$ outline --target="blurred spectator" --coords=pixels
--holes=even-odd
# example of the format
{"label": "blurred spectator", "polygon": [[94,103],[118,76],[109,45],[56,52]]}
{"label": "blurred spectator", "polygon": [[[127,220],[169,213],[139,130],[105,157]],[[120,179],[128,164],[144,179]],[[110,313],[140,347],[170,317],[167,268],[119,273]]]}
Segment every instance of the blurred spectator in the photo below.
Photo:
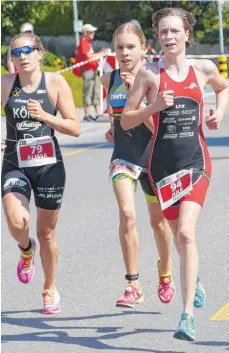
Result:
{"label": "blurred spectator", "polygon": [[[13,63],[12,59],[11,61],[11,56],[9,50],[7,50],[7,68],[9,72],[9,73],[13,73],[17,72],[17,70]],[[34,33],[34,28],[32,24],[28,23],[24,23],[20,28],[20,33]]]}
{"label": "blurred spectator", "polygon": [[[97,73],[98,65],[98,60],[96,60],[88,63],[83,66],[82,67],[83,89],[83,101],[85,114],[84,121],[96,121],[100,115],[99,88],[99,81]],[[104,49],[98,53],[94,53],[92,42],[94,38],[97,28],[90,24],[86,24],[82,27],[81,31],[83,35],[77,48],[78,61],[85,61],[93,58],[99,55],[104,56],[108,55],[110,49]],[[89,113],[89,108],[92,104],[95,108],[96,112],[96,116],[94,119]]]}
{"label": "blurred spectator", "polygon": [[157,53],[154,47],[150,45],[147,45],[146,50],[146,54],[149,55],[156,55]]}

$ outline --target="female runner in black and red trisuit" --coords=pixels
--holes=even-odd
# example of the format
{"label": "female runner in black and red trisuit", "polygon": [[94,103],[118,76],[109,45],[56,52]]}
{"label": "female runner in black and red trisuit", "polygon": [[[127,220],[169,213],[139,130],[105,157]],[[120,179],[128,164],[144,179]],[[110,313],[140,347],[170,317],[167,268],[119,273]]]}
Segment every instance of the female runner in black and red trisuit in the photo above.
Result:
{"label": "female runner in black and red trisuit", "polygon": [[[153,28],[156,35],[164,52],[164,59],[158,63],[147,64],[138,71],[133,88],[122,114],[121,126],[125,129],[134,128],[152,116],[154,121],[155,133],[152,143],[149,165],[149,176],[154,190],[159,200],[163,211],[173,231],[175,243],[180,257],[181,286],[184,307],[179,326],[174,335],[176,339],[195,340],[195,332],[193,316],[193,306],[198,268],[198,256],[195,236],[197,223],[205,198],[211,175],[211,162],[202,130],[203,110],[203,94],[206,84],[210,84],[215,92],[217,98],[216,111],[211,110],[206,122],[209,129],[218,129],[229,103],[229,83],[220,75],[216,66],[209,60],[188,60],[185,54],[185,48],[193,44],[192,33],[195,22],[194,15],[180,8],[165,8],[153,14]],[[149,106],[139,109],[142,99],[146,94]]]}

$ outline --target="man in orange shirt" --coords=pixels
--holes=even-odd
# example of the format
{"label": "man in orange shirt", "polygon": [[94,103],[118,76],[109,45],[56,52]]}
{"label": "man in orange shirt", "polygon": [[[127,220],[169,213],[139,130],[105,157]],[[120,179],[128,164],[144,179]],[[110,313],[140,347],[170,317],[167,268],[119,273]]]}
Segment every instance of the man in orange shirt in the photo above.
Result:
{"label": "man in orange shirt", "polygon": [[[100,116],[99,93],[99,82],[97,72],[98,64],[99,64],[98,60],[89,62],[82,67],[82,75],[84,83],[83,86],[83,100],[84,108],[85,112],[84,121],[95,121]],[[80,58],[80,61],[85,61],[92,58],[100,56],[107,56],[109,49],[104,49],[98,53],[94,53],[93,47],[92,46],[92,42],[94,38],[97,28],[90,24],[86,24],[82,27],[81,31],[83,35],[80,41],[79,45],[77,49],[78,53],[78,58]],[[95,108],[96,112],[96,118],[93,118],[89,113],[89,108],[92,104]]]}

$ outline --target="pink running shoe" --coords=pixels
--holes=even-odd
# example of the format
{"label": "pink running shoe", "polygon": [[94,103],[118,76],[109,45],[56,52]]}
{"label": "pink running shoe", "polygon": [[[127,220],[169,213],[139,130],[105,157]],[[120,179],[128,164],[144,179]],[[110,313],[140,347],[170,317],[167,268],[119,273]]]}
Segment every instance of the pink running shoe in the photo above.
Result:
{"label": "pink running shoe", "polygon": [[174,298],[175,294],[175,288],[172,273],[172,269],[170,273],[166,274],[160,274],[160,259],[157,261],[158,273],[159,278],[158,295],[161,302],[167,304],[171,302]]}
{"label": "pink running shoe", "polygon": [[42,292],[43,299],[44,303],[44,307],[42,313],[43,314],[56,314],[61,312],[60,303],[60,296],[56,288],[54,291],[50,289],[47,289]]}
{"label": "pink running shoe", "polygon": [[36,243],[34,239],[32,238],[30,238],[30,240],[32,244],[31,250],[31,254],[29,254],[23,253],[21,250],[21,255],[20,259],[18,263],[17,272],[18,280],[25,284],[26,284],[30,283],[33,279],[35,274],[35,270],[34,261],[36,249]]}
{"label": "pink running shoe", "polygon": [[134,304],[140,304],[144,302],[144,299],[140,285],[137,285],[129,284],[125,291],[125,293],[117,300],[116,305],[118,307],[125,307],[132,308],[136,305]]}

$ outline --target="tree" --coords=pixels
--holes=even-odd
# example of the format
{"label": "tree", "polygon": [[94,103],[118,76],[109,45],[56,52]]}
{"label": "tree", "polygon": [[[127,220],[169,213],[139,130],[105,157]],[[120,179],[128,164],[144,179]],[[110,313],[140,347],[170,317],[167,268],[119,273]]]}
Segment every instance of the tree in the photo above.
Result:
{"label": "tree", "polygon": [[71,35],[73,31],[73,20],[72,1],[2,1],[1,6],[2,32],[2,36],[13,36],[19,33],[21,25],[26,22],[31,22],[34,26],[36,34],[41,35],[52,35],[67,34]]}
{"label": "tree", "polygon": [[[132,19],[137,19],[140,23],[147,39],[152,38],[152,26],[151,19],[154,12],[165,7],[181,7],[189,11],[193,12],[196,18],[195,35],[198,41],[214,43],[218,43],[218,14],[216,1],[205,1],[200,1],[78,1],[79,18],[85,23],[90,23],[99,28],[95,38],[108,41],[112,41],[112,36],[115,30],[119,25]],[[73,35],[73,8],[72,1],[2,1],[1,5],[2,11],[2,36],[12,36],[18,33],[22,23],[29,22],[33,24],[38,35]],[[229,7],[223,7],[223,18],[225,34],[225,43],[229,43],[229,37],[227,30],[229,31]]]}

